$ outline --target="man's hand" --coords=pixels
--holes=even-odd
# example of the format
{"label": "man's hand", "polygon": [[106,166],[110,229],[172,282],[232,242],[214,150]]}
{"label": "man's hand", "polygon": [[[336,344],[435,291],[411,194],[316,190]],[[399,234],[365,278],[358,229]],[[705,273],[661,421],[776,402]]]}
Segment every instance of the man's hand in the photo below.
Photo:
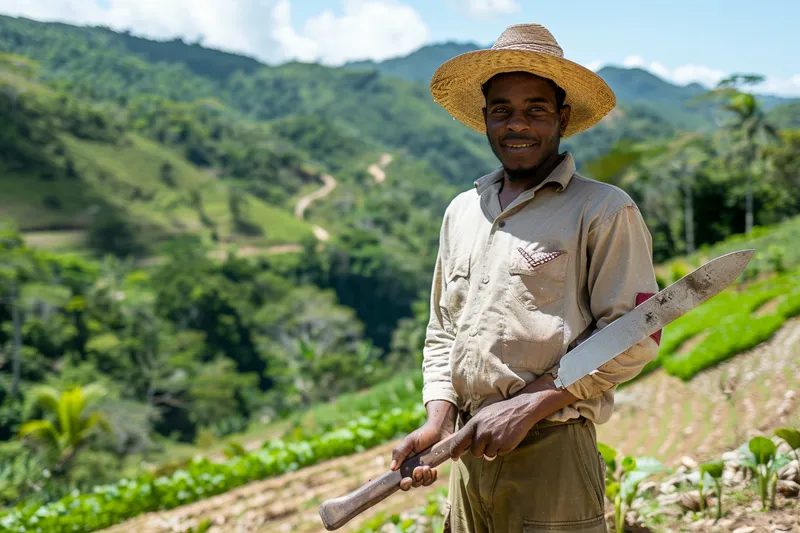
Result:
{"label": "man's hand", "polygon": [[499,455],[507,455],[519,445],[527,434],[537,423],[558,410],[577,401],[576,397],[566,390],[557,390],[550,375],[545,374],[526,386],[517,394],[506,400],[497,402],[481,409],[460,431],[463,435],[458,436],[453,443],[451,458],[456,461],[469,447],[474,457],[483,456],[490,460]]}
{"label": "man's hand", "polygon": [[[432,401],[427,404],[428,417],[427,421],[423,426],[411,433],[393,450],[390,470],[397,470],[408,456],[419,453],[453,433],[455,428],[455,419],[456,409],[452,404],[446,401]],[[438,477],[438,469],[432,469],[428,466],[415,467],[411,477],[401,479],[400,488],[405,491],[413,487],[428,486],[435,482]]]}
{"label": "man's hand", "polygon": [[532,395],[527,394],[520,397],[516,397],[506,400],[497,402],[482,409],[459,431],[464,435],[456,437],[451,454],[452,459],[457,460],[469,447],[473,456],[478,457],[484,456],[490,460],[499,455],[506,455],[515,449],[538,421],[533,416],[533,407],[530,400]]}

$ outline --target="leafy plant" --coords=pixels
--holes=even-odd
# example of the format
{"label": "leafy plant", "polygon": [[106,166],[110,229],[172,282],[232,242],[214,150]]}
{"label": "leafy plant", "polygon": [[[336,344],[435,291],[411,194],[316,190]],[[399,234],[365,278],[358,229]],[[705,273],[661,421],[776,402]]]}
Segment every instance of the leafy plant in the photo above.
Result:
{"label": "leafy plant", "polygon": [[626,509],[630,507],[637,495],[639,486],[644,480],[654,474],[668,471],[657,459],[650,457],[634,458],[630,456],[621,456],[620,452],[602,443],[598,443],[598,448],[606,465],[606,495],[614,504],[616,533],[622,533],[624,529],[624,520]]}
{"label": "leafy plant", "polygon": [[750,469],[756,476],[759,494],[762,504],[762,511],[767,509],[769,496],[771,488],[773,507],[777,481],[777,471],[788,463],[788,457],[777,454],[777,447],[770,439],[762,436],[756,436],[738,450],[745,456],[739,463]]}
{"label": "leafy plant", "polygon": [[99,432],[111,433],[111,428],[103,412],[96,410],[96,404],[105,393],[104,389],[98,385],[91,385],[84,387],[77,387],[61,392],[49,387],[41,386],[34,388],[31,393],[32,403],[53,416],[55,421],[48,419],[32,420],[23,424],[19,432],[20,438],[29,438],[43,445],[54,462],[54,472],[63,473],[75,456]]}
{"label": "leafy plant", "polygon": [[798,453],[800,449],[800,430],[786,428],[782,428],[775,431],[775,435],[785,441],[793,451],[796,460],[800,461],[800,453]]}
{"label": "leafy plant", "polygon": [[720,460],[702,463],[699,468],[699,487],[701,511],[705,505],[705,500],[703,492],[704,485],[708,479],[715,485],[717,497],[717,509],[716,520],[720,519],[722,515],[722,509],[721,505],[722,499],[722,485],[721,481],[724,470],[724,463]]}

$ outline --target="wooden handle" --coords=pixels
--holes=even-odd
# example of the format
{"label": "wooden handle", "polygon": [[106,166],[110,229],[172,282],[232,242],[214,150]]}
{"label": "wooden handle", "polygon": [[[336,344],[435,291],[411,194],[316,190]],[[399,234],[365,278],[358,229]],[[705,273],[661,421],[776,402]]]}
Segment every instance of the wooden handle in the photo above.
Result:
{"label": "wooden handle", "polygon": [[433,469],[447,460],[450,456],[453,441],[460,431],[440,441],[419,454],[407,458],[396,471],[389,471],[359,488],[343,496],[327,500],[320,505],[319,514],[326,529],[330,531],[338,529],[356,516],[385,499],[398,490],[400,482],[403,478],[411,477],[413,470],[418,466],[429,466]]}

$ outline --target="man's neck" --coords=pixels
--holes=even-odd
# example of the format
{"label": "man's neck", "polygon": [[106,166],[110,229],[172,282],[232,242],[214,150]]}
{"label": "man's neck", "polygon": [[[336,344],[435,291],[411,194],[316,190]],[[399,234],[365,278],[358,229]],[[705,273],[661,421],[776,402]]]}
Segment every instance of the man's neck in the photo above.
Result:
{"label": "man's neck", "polygon": [[517,196],[526,191],[535,188],[547,179],[553,171],[563,160],[565,157],[557,152],[529,174],[523,177],[517,178],[513,181],[509,179],[507,172],[504,172],[503,180],[500,192],[500,202],[503,209],[511,203]]}

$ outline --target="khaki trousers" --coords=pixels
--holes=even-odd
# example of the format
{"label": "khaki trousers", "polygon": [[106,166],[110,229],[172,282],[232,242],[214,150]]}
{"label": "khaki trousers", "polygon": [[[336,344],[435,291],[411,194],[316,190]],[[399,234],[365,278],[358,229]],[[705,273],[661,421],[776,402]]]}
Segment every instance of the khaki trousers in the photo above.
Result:
{"label": "khaki trousers", "polygon": [[532,429],[517,449],[492,461],[473,457],[469,450],[452,466],[449,484],[449,511],[446,517],[444,532],[461,533],[607,533],[604,519],[605,475],[605,464],[598,451],[594,424],[583,417],[562,423],[542,422]]}

